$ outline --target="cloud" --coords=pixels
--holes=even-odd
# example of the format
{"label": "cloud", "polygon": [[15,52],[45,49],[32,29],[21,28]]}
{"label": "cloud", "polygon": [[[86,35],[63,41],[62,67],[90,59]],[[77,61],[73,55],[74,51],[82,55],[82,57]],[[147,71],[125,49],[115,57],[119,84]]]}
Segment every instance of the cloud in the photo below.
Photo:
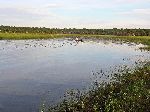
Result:
{"label": "cloud", "polygon": [[142,0],[115,0],[113,1],[120,2],[138,2]]}
{"label": "cloud", "polygon": [[150,9],[135,9],[131,12],[128,13],[131,13],[144,15],[150,15]]}
{"label": "cloud", "polygon": [[59,8],[63,6],[62,4],[54,3],[48,3],[50,4],[46,4],[45,7],[46,8]]}
{"label": "cloud", "polygon": [[142,9],[138,8],[140,9],[136,8],[138,9],[134,9],[127,11],[117,12],[116,15],[119,19],[117,19],[119,20],[115,22],[111,22],[114,24],[111,24],[115,26],[115,24],[119,26],[123,25],[122,26],[122,27],[124,26],[128,28],[128,27],[131,28],[150,28],[150,21],[149,23],[150,17],[150,9],[148,8],[140,8]]}
{"label": "cloud", "polygon": [[13,17],[16,18],[25,18],[28,19],[26,18],[36,17],[40,17],[40,15],[38,14],[27,11],[21,9],[15,8],[0,8],[0,16],[2,17],[6,17],[10,19]]}
{"label": "cloud", "polygon": [[31,0],[23,1],[15,0],[11,0],[9,1],[13,4],[9,5],[7,1],[2,1],[0,5],[0,24],[16,25],[29,26],[35,26],[56,27],[74,27],[81,28],[85,27],[90,28],[99,28],[104,27],[102,28],[124,27],[150,27],[150,22],[149,24],[150,16],[150,9],[146,7],[150,0],[102,0],[49,0]]}
{"label": "cloud", "polygon": [[[134,9],[129,11],[121,12],[120,12],[117,14],[126,18],[128,17],[128,18],[136,20],[136,21],[141,20],[145,20],[149,21],[150,19],[150,8],[146,9]],[[149,24],[150,24],[150,23],[146,23]]]}
{"label": "cloud", "polygon": [[125,20],[127,19],[123,19],[121,20],[107,20],[99,21],[101,20],[97,21],[89,21],[81,22],[81,23],[76,25],[76,28],[150,28],[150,26],[149,21],[145,20],[139,20],[135,21],[134,19]]}
{"label": "cloud", "polygon": [[129,15],[133,15],[131,14],[136,15],[134,14],[141,15],[150,15],[150,9],[132,9],[134,10],[124,12],[120,12],[120,14]]}
{"label": "cloud", "polygon": [[146,2],[150,1],[150,0],[143,0],[145,1],[141,0],[113,0],[114,2],[123,3],[133,3]]}
{"label": "cloud", "polygon": [[44,25],[49,24],[49,21],[55,21],[60,18],[56,15],[45,10],[46,9],[34,8],[27,8],[29,9],[23,8],[0,8],[0,24],[13,25],[22,26],[20,25],[25,26],[43,26],[43,21],[44,23]]}

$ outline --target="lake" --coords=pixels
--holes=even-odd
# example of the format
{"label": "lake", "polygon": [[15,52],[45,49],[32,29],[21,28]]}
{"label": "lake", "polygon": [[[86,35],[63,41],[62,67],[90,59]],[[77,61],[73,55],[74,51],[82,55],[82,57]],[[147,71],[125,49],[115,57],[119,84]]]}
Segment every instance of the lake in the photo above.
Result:
{"label": "lake", "polygon": [[[149,52],[139,50],[139,47],[144,46],[140,44],[138,45],[133,43],[129,43],[115,42],[109,40],[88,39],[84,39],[84,42],[76,42],[70,38],[66,38],[64,39],[60,39],[38,40],[1,40],[0,43],[0,112],[37,112],[41,104],[46,101],[50,104],[52,104],[59,101],[61,95],[63,95],[65,91],[72,88],[76,88],[80,89],[85,88],[90,85],[93,71],[95,72],[101,70],[101,69],[106,70],[113,66],[126,65],[132,65],[135,61],[139,60],[144,61],[145,59],[149,59]],[[103,80],[108,80],[104,78]]]}

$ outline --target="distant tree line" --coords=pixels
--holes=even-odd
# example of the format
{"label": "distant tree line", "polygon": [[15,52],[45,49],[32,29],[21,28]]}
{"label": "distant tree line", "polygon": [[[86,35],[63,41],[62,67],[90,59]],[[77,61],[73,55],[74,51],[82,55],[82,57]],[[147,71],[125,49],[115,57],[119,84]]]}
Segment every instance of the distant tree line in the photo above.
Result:
{"label": "distant tree line", "polygon": [[128,28],[124,29],[122,28],[120,29],[116,28],[110,29],[90,29],[82,28],[84,29],[68,28],[61,29],[57,28],[53,28],[37,27],[21,27],[9,26],[5,26],[1,25],[0,28],[0,32],[5,33],[32,33],[49,34],[82,34],[99,35],[109,35],[126,36],[150,36],[150,29],[126,29]]}

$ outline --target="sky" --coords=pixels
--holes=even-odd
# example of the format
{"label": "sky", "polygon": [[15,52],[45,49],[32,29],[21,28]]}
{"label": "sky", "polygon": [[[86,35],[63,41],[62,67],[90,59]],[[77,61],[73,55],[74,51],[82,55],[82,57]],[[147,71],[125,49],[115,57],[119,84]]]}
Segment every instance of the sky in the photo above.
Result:
{"label": "sky", "polygon": [[150,0],[0,0],[0,25],[21,26],[39,27],[60,28],[114,28],[149,28],[150,30]]}

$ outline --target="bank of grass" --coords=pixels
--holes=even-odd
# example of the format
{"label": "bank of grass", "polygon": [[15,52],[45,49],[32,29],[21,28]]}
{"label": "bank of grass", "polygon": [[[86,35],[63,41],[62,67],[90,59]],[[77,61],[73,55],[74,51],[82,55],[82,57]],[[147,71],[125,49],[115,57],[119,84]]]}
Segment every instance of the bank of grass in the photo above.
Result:
{"label": "bank of grass", "polygon": [[[122,40],[130,42],[134,42],[141,43],[147,45],[149,45],[150,47],[150,36],[110,36],[110,39]],[[107,38],[106,36],[105,38]],[[97,35],[97,37],[98,37],[98,36]]]}
{"label": "bank of grass", "polygon": [[50,109],[43,108],[42,112],[149,112],[150,108],[150,61],[142,66],[135,68],[135,70],[125,70],[116,74],[114,74],[114,81],[113,81],[109,83],[101,83],[95,82],[94,88],[85,93],[81,93],[81,92],[77,90],[77,91],[74,90],[70,91],[68,96],[59,104],[55,106],[48,108]]}
{"label": "bank of grass", "polygon": [[66,36],[63,34],[38,34],[24,33],[0,33],[0,40],[15,40],[30,39],[45,39],[58,38]]}
{"label": "bank of grass", "polygon": [[[35,34],[29,33],[0,33],[0,40],[7,40],[8,39],[13,40],[28,39],[47,39],[56,38],[71,37],[89,37],[94,36],[94,37],[98,35],[87,35],[73,34],[48,34],[34,33]],[[102,35],[99,35],[99,37],[102,37]]]}
{"label": "bank of grass", "polygon": [[78,37],[84,37],[82,38],[89,37],[87,38],[92,37],[111,37],[107,35],[88,35],[74,34],[48,34],[34,33],[35,34],[29,33],[0,33],[0,40],[14,40],[29,39],[45,39],[58,38],[71,37],[75,37],[73,38]]}
{"label": "bank of grass", "polygon": [[74,37],[89,38],[97,38],[104,39],[119,40],[127,41],[131,42],[135,42],[144,44],[150,46],[150,36],[123,36],[107,35],[89,35],[73,34],[42,34],[38,33],[37,35],[37,33],[33,34],[27,33],[0,33],[0,40],[6,40],[10,39],[14,40],[27,39],[46,39],[57,38],[70,37]]}

